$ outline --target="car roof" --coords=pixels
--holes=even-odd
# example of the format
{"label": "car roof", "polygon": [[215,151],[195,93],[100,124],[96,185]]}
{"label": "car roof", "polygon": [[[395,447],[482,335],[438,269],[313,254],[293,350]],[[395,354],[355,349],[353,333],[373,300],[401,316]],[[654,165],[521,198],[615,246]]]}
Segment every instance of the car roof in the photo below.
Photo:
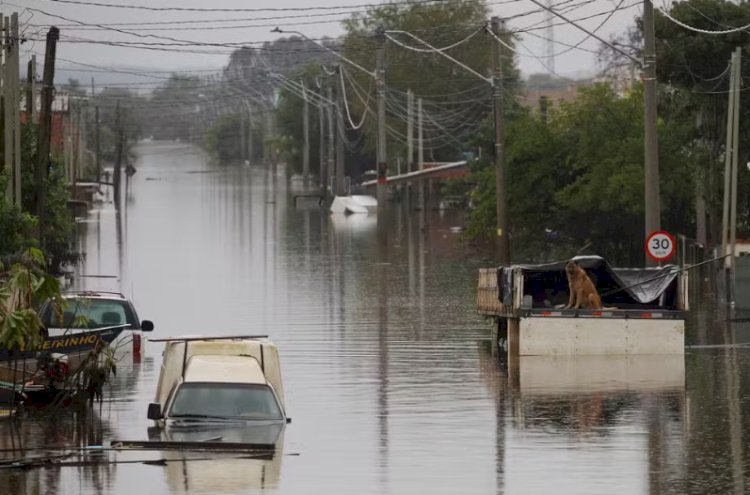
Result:
{"label": "car roof", "polygon": [[194,355],[188,360],[184,376],[184,382],[204,382],[227,383],[262,384],[267,384],[265,375],[258,361],[254,357],[248,356],[218,355]]}
{"label": "car roof", "polygon": [[116,300],[127,301],[127,299],[122,293],[116,292],[94,291],[74,291],[70,292],[66,292],[62,294],[62,297],[66,299],[77,299],[81,298],[100,299]]}

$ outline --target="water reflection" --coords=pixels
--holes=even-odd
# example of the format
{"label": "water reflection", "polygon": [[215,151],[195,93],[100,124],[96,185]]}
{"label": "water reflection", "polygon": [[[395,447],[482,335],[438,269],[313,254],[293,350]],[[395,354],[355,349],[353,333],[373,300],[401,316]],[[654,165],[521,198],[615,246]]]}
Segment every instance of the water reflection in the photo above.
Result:
{"label": "water reflection", "polygon": [[[135,462],[21,471],[0,470],[0,485],[15,493],[240,493],[244,492],[349,494],[454,493],[743,493],[746,489],[749,403],[746,376],[750,366],[750,333],[708,311],[697,311],[688,340],[691,345],[684,360],[657,358],[501,361],[489,346],[489,324],[474,313],[476,269],[492,262],[470,252],[452,228],[461,224],[461,212],[440,215],[393,208],[387,224],[367,215],[335,216],[319,210],[315,201],[293,203],[287,195],[285,178],[264,167],[217,167],[193,148],[170,142],[143,145],[118,223],[111,203],[104,203],[80,223],[81,245],[88,257],[79,274],[111,276],[115,278],[78,277],[75,288],[120,290],[134,299],[140,315],[156,321],[158,336],[192,333],[269,333],[280,349],[288,410],[294,421],[285,430],[275,459],[198,458],[171,452],[108,454],[105,459]],[[122,358],[114,386],[89,430],[77,431],[66,415],[55,421],[25,420],[15,432],[0,434],[4,446],[31,448],[147,439],[146,406],[153,398],[162,348],[150,342],[139,359],[130,353]],[[168,459],[167,465],[142,464],[143,459]]]}

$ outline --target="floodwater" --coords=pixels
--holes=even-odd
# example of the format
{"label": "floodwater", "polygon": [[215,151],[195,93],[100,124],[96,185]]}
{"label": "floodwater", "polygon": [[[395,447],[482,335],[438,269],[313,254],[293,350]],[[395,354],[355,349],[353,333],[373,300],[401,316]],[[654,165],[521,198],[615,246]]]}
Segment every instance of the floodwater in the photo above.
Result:
{"label": "floodwater", "polygon": [[0,423],[0,446],[6,459],[24,449],[27,456],[67,453],[71,465],[15,470],[0,462],[0,493],[23,494],[202,494],[258,493],[279,494],[530,494],[747,493],[750,489],[748,453],[750,347],[722,343],[750,342],[750,334],[729,327],[707,312],[692,330],[686,358],[618,358],[501,360],[490,351],[488,323],[474,313],[476,269],[492,263],[468,251],[451,228],[460,222],[450,215],[430,217],[424,234],[416,217],[393,211],[388,228],[379,232],[374,217],[321,215],[315,203],[303,198],[294,206],[283,177],[273,178],[261,167],[215,167],[197,150],[180,143],[149,143],[138,146],[139,157],[120,218],[107,203],[81,223],[81,248],[88,254],[75,287],[121,291],[133,298],[141,318],[155,321],[155,337],[191,334],[268,334],[280,348],[288,412],[292,418],[273,460],[167,452],[52,451],[48,449],[109,445],[111,441],[148,439],[147,405],[154,397],[162,346],[147,342],[141,356],[125,353],[103,404],[84,415],[64,411],[53,418],[30,414],[16,427]]}

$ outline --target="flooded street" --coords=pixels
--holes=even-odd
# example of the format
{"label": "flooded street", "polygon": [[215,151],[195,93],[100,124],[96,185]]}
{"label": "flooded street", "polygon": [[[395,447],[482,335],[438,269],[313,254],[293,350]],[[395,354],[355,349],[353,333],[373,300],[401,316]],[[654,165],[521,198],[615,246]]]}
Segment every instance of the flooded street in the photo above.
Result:
{"label": "flooded street", "polygon": [[[0,469],[0,484],[15,494],[181,493],[366,494],[526,494],[745,493],[750,490],[748,451],[750,346],[713,347],[723,342],[750,342],[748,332],[729,330],[707,315],[686,340],[694,344],[683,357],[540,359],[504,362],[491,352],[489,322],[475,314],[476,269],[493,263],[471,253],[451,229],[461,222],[451,215],[431,217],[429,233],[420,233],[418,216],[394,211],[385,242],[378,234],[375,216],[335,217],[320,213],[315,201],[301,199],[296,208],[281,176],[276,179],[259,167],[228,168],[211,165],[199,150],[180,143],[147,143],[136,148],[139,156],[120,220],[108,203],[81,222],[81,248],[87,256],[74,288],[121,291],[133,300],[141,318],[155,321],[154,338],[182,335],[268,334],[280,349],[287,408],[291,419],[274,460],[199,457],[151,465],[136,461],[179,457],[179,453],[102,453],[111,463],[22,470]],[[101,409],[81,420],[69,411],[52,419],[30,415],[15,429],[2,423],[2,449],[65,447],[108,446],[111,440],[148,440],[147,404],[153,400],[163,345],[146,342],[141,356],[125,353]]]}

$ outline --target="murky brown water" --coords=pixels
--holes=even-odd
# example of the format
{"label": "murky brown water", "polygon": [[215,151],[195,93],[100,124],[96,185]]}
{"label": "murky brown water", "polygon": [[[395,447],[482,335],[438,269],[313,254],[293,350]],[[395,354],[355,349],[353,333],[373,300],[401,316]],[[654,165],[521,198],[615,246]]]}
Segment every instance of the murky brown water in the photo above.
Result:
{"label": "murky brown water", "polygon": [[[155,336],[190,334],[267,333],[280,347],[288,410],[294,421],[285,430],[282,449],[272,461],[194,456],[189,461],[174,453],[146,452],[85,454],[68,459],[105,460],[119,463],[25,470],[0,469],[0,494],[84,493],[163,494],[171,493],[390,494],[591,493],[744,493],[750,490],[747,482],[750,347],[690,348],[685,359],[640,358],[538,359],[502,363],[489,350],[489,325],[474,313],[476,269],[488,262],[469,254],[449,228],[459,222],[449,217],[433,217],[428,235],[420,232],[417,219],[394,212],[386,241],[379,240],[374,217],[336,218],[320,214],[312,203],[293,208],[281,177],[275,182],[262,169],[214,168],[201,154],[183,144],[142,144],[141,154],[120,223],[109,206],[93,213],[82,227],[82,245],[89,255],[78,288],[121,290],[133,298],[141,317],[156,321]],[[43,453],[35,449],[62,446],[108,445],[112,439],[147,439],[146,408],[154,394],[162,347],[150,342],[139,360],[127,353],[105,404],[82,419],[69,412],[52,418],[26,417],[18,429],[0,423],[0,447],[8,449],[22,445],[30,456]],[[706,317],[692,341],[716,343],[744,339]],[[168,458],[166,465],[146,465],[137,461]]]}

